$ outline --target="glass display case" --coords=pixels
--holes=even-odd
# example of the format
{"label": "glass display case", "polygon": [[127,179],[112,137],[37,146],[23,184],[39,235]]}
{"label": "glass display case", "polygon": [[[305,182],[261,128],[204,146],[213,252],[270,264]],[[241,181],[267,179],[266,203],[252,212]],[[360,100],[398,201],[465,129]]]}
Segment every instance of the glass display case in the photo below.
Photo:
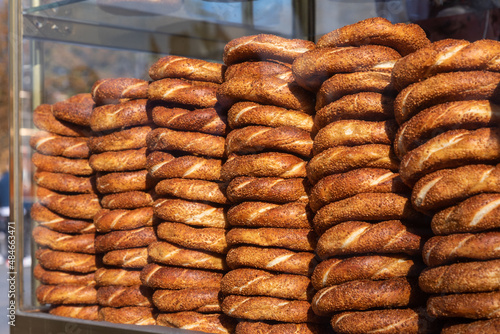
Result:
{"label": "glass display case", "polygon": [[371,17],[382,16],[393,22],[415,22],[420,24],[432,41],[447,37],[462,38],[471,41],[486,38],[498,40],[500,33],[500,1],[492,1],[338,0],[172,0],[165,1],[129,0],[14,0],[9,2],[10,80],[10,126],[11,214],[7,232],[11,243],[8,272],[9,282],[9,319],[16,325],[9,328],[12,334],[33,332],[50,333],[179,333],[185,331],[151,326],[132,326],[55,317],[45,313],[34,297],[37,282],[31,277],[34,260],[31,233],[33,226],[29,212],[35,197],[29,138],[36,130],[33,124],[32,111],[42,103],[54,103],[79,93],[89,92],[94,82],[103,78],[130,77],[148,80],[148,67],[162,56],[170,54],[221,62],[225,44],[238,37],[263,33],[314,41],[331,30]]}

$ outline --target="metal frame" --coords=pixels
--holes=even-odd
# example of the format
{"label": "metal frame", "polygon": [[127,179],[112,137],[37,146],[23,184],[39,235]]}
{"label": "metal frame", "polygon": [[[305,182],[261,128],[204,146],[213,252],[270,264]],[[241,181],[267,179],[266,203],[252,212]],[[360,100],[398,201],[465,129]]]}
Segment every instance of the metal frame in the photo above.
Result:
{"label": "metal frame", "polygon": [[[23,267],[22,260],[24,256],[24,234],[31,232],[23,230],[24,221],[23,200],[21,136],[22,111],[32,106],[24,106],[21,94],[23,87],[23,40],[27,38],[31,39],[31,47],[37,50],[38,40],[47,40],[132,50],[150,50],[147,36],[154,39],[177,38],[179,43],[198,43],[192,37],[184,36],[180,33],[189,22],[176,21],[175,26],[167,27],[159,32],[130,29],[126,31],[112,26],[90,25],[83,22],[64,20],[56,17],[47,19],[41,27],[38,23],[39,17],[36,13],[28,11],[23,14],[22,0],[9,0],[9,83],[10,103],[9,118],[10,140],[10,178],[11,186],[10,221],[15,227],[15,269],[11,272],[15,277],[15,293],[9,296],[10,302],[15,304],[15,326],[10,327],[10,333],[17,334],[36,332],[49,333],[94,334],[98,333],[115,334],[152,333],[200,333],[198,332],[168,328],[160,326],[147,326],[125,325],[58,317],[31,308],[24,304],[23,295],[25,288],[23,281],[26,269]],[[314,0],[291,0],[294,16],[292,34],[298,38],[314,39]],[[217,45],[216,49],[222,49],[229,39],[245,35],[262,33],[263,32],[253,27],[253,5],[250,1],[247,6],[243,7],[244,15],[248,15],[245,26],[230,26],[206,22],[204,29],[218,29],[225,38],[208,41]],[[42,69],[34,68],[34,82],[32,103],[40,104],[41,81]],[[197,53],[184,55],[201,58],[214,58],[220,55],[201,54]],[[175,54],[177,50],[159,47],[154,53],[168,53]],[[136,45],[130,45],[131,36],[142,42]],[[83,0],[67,0],[68,3],[79,2]],[[32,50],[34,58],[40,54]],[[54,26],[62,27],[62,29],[50,29]],[[191,50],[198,50],[192,46]]]}

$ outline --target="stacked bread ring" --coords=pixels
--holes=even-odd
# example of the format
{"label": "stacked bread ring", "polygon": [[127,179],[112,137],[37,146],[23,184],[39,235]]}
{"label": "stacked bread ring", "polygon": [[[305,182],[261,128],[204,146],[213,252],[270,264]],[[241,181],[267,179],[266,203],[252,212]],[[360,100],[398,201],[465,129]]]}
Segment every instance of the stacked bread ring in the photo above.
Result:
{"label": "stacked bread ring", "polygon": [[[311,281],[317,291],[312,301],[313,310],[317,315],[330,317],[333,330],[337,333],[364,333],[369,332],[392,333],[426,333],[425,315],[417,309],[422,301],[416,279],[422,267],[419,260],[422,242],[421,215],[411,207],[410,190],[402,181],[398,174],[399,162],[391,147],[398,127],[392,109],[395,93],[391,83],[391,69],[402,54],[411,52],[428,43],[425,33],[416,25],[394,25],[382,18],[374,18],[335,30],[319,39],[316,49],[305,53],[293,62],[293,74],[303,87],[317,93],[315,123],[317,133],[314,138],[313,155],[307,166],[307,177],[313,186],[310,197],[310,206],[314,213],[313,226],[319,237],[315,251],[322,261],[315,268]],[[406,30],[413,31],[412,35],[405,35]]]}
{"label": "stacked bread ring", "polygon": [[103,199],[111,196],[125,198],[150,196],[150,200],[145,203],[122,202],[124,201],[101,201],[103,209],[94,217],[94,224],[98,233],[96,237],[96,248],[104,254],[102,259],[103,265],[96,273],[97,290],[97,300],[99,304],[99,319],[117,323],[154,324],[155,311],[152,301],[153,290],[141,284],[140,272],[147,263],[147,246],[157,240],[154,225],[151,191],[156,183],[155,179],[149,175],[146,166],[146,156],[147,150],[145,136],[132,137],[130,142],[120,141],[121,146],[112,147],[110,139],[126,132],[131,133],[136,131],[150,133],[152,126],[152,112],[147,99],[148,81],[130,78],[99,79],[92,87],[92,93],[96,105],[91,114],[91,128],[96,134],[91,141],[92,154],[90,158],[90,165],[97,173],[96,186]]}
{"label": "stacked bread ring", "polygon": [[50,304],[50,314],[89,320],[97,320],[98,314],[94,273],[98,262],[95,246],[95,228],[92,221],[95,214],[101,209],[95,189],[95,176],[89,164],[89,150],[87,144],[91,132],[89,120],[94,103],[90,94],[79,94],[66,100],[50,105],[41,105],[34,110],[34,123],[41,130],[30,137],[30,145],[36,151],[33,155],[33,162],[37,169],[34,175],[38,200],[31,209],[31,218],[39,224],[32,231],[33,240],[40,247],[36,252],[38,263],[34,268],[34,277],[41,283],[36,290],[37,299],[42,304]]}
{"label": "stacked bread ring", "polygon": [[227,224],[225,215],[227,204],[221,172],[226,130],[226,118],[216,103],[216,90],[222,81],[224,65],[206,61],[170,55],[160,59],[151,66],[149,72],[152,81],[149,91],[149,99],[154,105],[152,115],[156,128],[147,137],[148,148],[147,165],[149,174],[160,180],[155,188],[158,198],[153,205],[155,218],[160,222],[157,231],[159,241],[149,245],[148,253],[151,263],[142,271],[141,278],[144,284],[154,289],[153,302],[159,311],[158,324],[163,326],[221,333],[232,333],[235,325],[234,321],[221,312],[219,296],[220,290],[220,280],[227,269],[225,258],[227,251],[226,232]]}
{"label": "stacked bread ring", "polygon": [[311,93],[298,86],[292,75],[291,64],[302,53],[313,48],[315,43],[287,39],[270,35],[259,35],[239,38],[229,42],[224,49],[224,60],[227,66],[223,83],[217,94],[223,106],[229,109],[228,116],[230,131],[227,136],[225,147],[228,158],[222,167],[221,176],[228,183],[227,196],[233,205],[226,214],[231,228],[227,235],[228,246],[227,263],[231,270],[222,278],[221,287],[224,298],[222,309],[224,313],[238,319],[236,333],[267,332],[294,333],[325,333],[324,320],[314,315],[310,303],[313,292],[309,279],[317,259],[313,252],[317,238],[311,227],[310,214],[307,204],[307,191],[305,166],[312,153],[312,119],[313,101]]}
{"label": "stacked bread ring", "polygon": [[443,333],[459,332],[485,332],[498,327],[500,304],[500,267],[498,210],[500,206],[497,174],[500,169],[500,114],[498,86],[500,82],[500,68],[495,65],[500,43],[492,40],[482,40],[472,43],[462,40],[446,39],[435,43],[403,58],[395,64],[392,83],[400,90],[395,103],[395,115],[401,126],[396,136],[395,149],[402,161],[400,172],[404,182],[413,187],[412,204],[418,210],[432,217],[431,227],[435,235],[424,244],[422,257],[427,267],[420,275],[419,284],[423,291],[432,294],[427,303],[427,311],[431,316],[453,321],[443,329]]}

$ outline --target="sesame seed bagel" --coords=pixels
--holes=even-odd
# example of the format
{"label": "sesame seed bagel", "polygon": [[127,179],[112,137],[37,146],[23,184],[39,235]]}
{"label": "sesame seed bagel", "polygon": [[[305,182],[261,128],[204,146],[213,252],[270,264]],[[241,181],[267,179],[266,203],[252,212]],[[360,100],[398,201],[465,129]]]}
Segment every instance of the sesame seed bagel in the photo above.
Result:
{"label": "sesame seed bagel", "polygon": [[108,78],[106,79],[101,79],[95,82],[92,87],[91,90],[92,97],[97,105],[112,104],[120,103],[123,99],[143,99],[147,98],[148,82],[144,80],[135,78]]}
{"label": "sesame seed bagel", "polygon": [[316,253],[323,259],[335,256],[369,253],[402,253],[410,255],[420,255],[422,244],[422,238],[410,230],[398,220],[392,220],[373,224],[365,222],[353,221],[344,222],[334,226],[329,229],[319,238]]}
{"label": "sesame seed bagel", "polygon": [[244,36],[231,40],[225,45],[223,55],[223,62],[228,65],[250,60],[276,60],[288,63],[292,63],[294,59],[298,57],[305,52],[314,48],[315,46],[314,42],[300,39],[290,39],[275,35],[269,34],[257,34],[259,35]]}
{"label": "sesame seed bagel", "polygon": [[219,63],[179,56],[172,55],[168,55],[157,60],[149,69],[149,76],[154,80],[159,80],[165,78],[183,78],[191,80],[203,81],[217,83],[222,83],[225,66]]}
{"label": "sesame seed bagel", "polygon": [[500,221],[496,218],[500,216],[500,194],[495,193],[489,194],[481,194],[470,197],[454,206],[449,207],[435,214],[432,219],[431,226],[434,234],[440,235],[444,235],[456,233],[471,232],[477,232],[486,231],[492,229],[496,229],[500,227]]}
{"label": "sesame seed bagel", "polygon": [[318,40],[317,47],[325,47],[374,44],[379,45],[384,45],[396,49],[403,57],[430,44],[425,32],[419,25],[400,23],[394,24],[382,17],[373,17],[348,25],[342,27],[324,35]]}
{"label": "sesame seed bagel", "polygon": [[30,137],[30,141],[29,142],[31,147],[38,152],[45,155],[57,156],[61,156],[69,158],[89,158],[88,137],[75,137],[61,136],[54,133],[43,131],[39,131]]}
{"label": "sesame seed bagel", "polygon": [[398,61],[394,67],[393,74],[393,81],[396,88],[401,90],[413,83],[424,80],[439,73],[461,71],[475,71],[482,70],[496,72],[500,72],[500,65],[496,57],[500,51],[500,44],[498,41],[483,39],[471,43],[465,40],[453,39],[444,39],[435,42],[425,47],[420,49]]}
{"label": "sesame seed bagel", "polygon": [[154,202],[154,214],[165,221],[182,223],[187,225],[204,227],[225,228],[229,227],[225,212],[224,206],[209,204],[200,202],[188,201],[180,199],[170,199],[160,198]]}
{"label": "sesame seed bagel", "polygon": [[419,277],[419,286],[424,292],[438,294],[458,293],[485,292],[499,290],[500,284],[498,278],[500,275],[500,260],[495,260],[475,262],[453,263],[453,264],[424,269]]}
{"label": "sesame seed bagel", "polygon": [[312,116],[306,113],[294,110],[279,107],[271,105],[263,105],[253,102],[239,102],[232,105],[228,112],[228,124],[233,129],[241,128],[252,125],[273,127],[290,126],[298,128],[309,132],[313,132],[314,122]]}
{"label": "sesame seed bagel", "polygon": [[317,48],[307,52],[296,59],[293,63],[293,72],[297,83],[306,89],[315,92],[320,88],[323,82],[333,75],[340,73],[347,73],[367,71],[384,72],[391,72],[392,68],[397,60],[401,58],[400,54],[392,48],[378,45],[362,45],[364,46],[354,47],[349,46],[343,47],[327,47]]}

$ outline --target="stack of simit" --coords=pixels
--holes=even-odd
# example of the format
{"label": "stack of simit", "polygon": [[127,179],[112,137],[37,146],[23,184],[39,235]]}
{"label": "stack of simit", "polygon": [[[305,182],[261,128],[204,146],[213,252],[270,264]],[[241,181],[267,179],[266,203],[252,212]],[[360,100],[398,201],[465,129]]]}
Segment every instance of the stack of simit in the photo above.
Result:
{"label": "stack of simit", "polygon": [[422,29],[414,24],[392,24],[383,18],[372,18],[332,31],[319,39],[315,50],[306,53],[293,62],[294,75],[302,86],[317,93],[315,122],[318,132],[314,138],[313,157],[307,167],[307,175],[313,185],[310,202],[311,208],[315,213],[313,221],[315,230],[320,236],[315,252],[323,260],[316,268],[312,277],[312,285],[318,290],[311,305],[318,315],[331,317],[331,325],[336,333],[423,333],[427,331],[424,314],[417,307],[423,303],[416,279],[421,267],[419,263],[422,242],[421,217],[411,206],[409,191],[398,174],[399,162],[393,151],[392,145],[397,126],[392,109],[395,93],[391,83],[391,71],[397,60],[429,43]]}
{"label": "stack of simit", "polygon": [[89,125],[90,115],[94,103],[90,94],[78,94],[64,101],[58,102],[53,105],[43,104],[35,109],[33,119],[35,125],[41,130],[33,135],[30,140],[31,147],[37,151],[32,155],[32,160],[37,169],[34,175],[34,180],[37,186],[37,196],[39,201],[32,206],[31,217],[39,224],[32,230],[34,241],[41,247],[35,253],[39,262],[34,269],[34,277],[42,283],[36,290],[37,299],[42,304],[48,304],[52,306],[49,312],[55,315],[91,320],[97,320],[98,310],[94,275],[98,262],[94,245],[95,229],[92,219],[101,209],[95,189],[95,175],[89,164],[89,150],[87,144],[91,133]]}
{"label": "stack of simit", "polygon": [[102,267],[96,273],[96,280],[98,288],[97,298],[100,307],[98,319],[111,322],[144,325],[155,324],[152,296],[152,290],[142,285],[140,279],[140,271],[147,263],[147,245],[157,240],[153,225],[152,195],[149,193],[155,182],[146,169],[146,142],[145,137],[152,129],[152,119],[147,97],[148,82],[140,79],[130,78],[99,79],[92,87],[92,95],[96,104],[91,115],[91,128],[96,134],[90,142],[91,152],[90,165],[96,172],[96,188],[102,196],[102,210],[93,218],[98,233],[96,237],[96,249],[104,254]]}
{"label": "stack of simit", "polygon": [[148,135],[148,169],[151,175],[160,180],[155,189],[159,197],[154,204],[154,213],[159,222],[157,234],[160,241],[151,244],[147,249],[151,262],[143,271],[141,277],[144,284],[154,289],[153,302],[160,312],[157,319],[158,325],[217,333],[233,333],[235,325],[233,319],[222,314],[220,304],[220,281],[227,268],[225,257],[227,251],[226,234],[227,222],[225,216],[228,202],[224,192],[225,185],[221,179],[221,167],[223,162],[226,127],[226,120],[217,104],[216,91],[222,81],[223,65],[202,60],[171,55],[162,58],[150,67],[149,75],[153,80],[149,88],[150,103],[154,103],[152,116],[157,128]]}
{"label": "stack of simit", "polygon": [[221,289],[224,296],[222,308],[225,313],[240,320],[235,333],[277,332],[282,333],[325,333],[320,318],[313,314],[310,303],[313,294],[309,278],[316,262],[314,252],[317,237],[312,229],[307,207],[308,202],[305,166],[312,153],[312,127],[313,95],[297,85],[292,75],[291,64],[295,58],[314,47],[314,43],[300,40],[293,40],[271,35],[256,35],[234,39],[227,44],[224,51],[224,63],[228,66],[224,76],[224,81],[217,93],[219,101],[228,110],[228,119],[231,129],[226,140],[226,150],[228,158],[222,168],[222,177],[228,183],[227,194],[233,205],[228,212],[228,221],[232,227],[226,236],[230,249],[227,256],[227,263],[232,270],[225,275],[221,283]]}
{"label": "stack of simit", "polygon": [[441,333],[498,333],[500,326],[500,234],[498,230],[500,223],[500,124],[500,64],[498,60],[500,45],[498,41],[482,40],[472,43],[462,40],[445,39],[437,42],[401,59],[394,67],[394,86],[400,90],[395,103],[395,116],[401,127],[396,137],[395,150],[402,160],[400,171],[403,181],[413,188],[412,203],[416,209],[432,217],[431,229],[436,235],[427,241],[423,248],[423,260],[428,267],[420,274],[419,283],[422,290],[432,294],[427,303],[427,310],[430,315],[450,320]]}

